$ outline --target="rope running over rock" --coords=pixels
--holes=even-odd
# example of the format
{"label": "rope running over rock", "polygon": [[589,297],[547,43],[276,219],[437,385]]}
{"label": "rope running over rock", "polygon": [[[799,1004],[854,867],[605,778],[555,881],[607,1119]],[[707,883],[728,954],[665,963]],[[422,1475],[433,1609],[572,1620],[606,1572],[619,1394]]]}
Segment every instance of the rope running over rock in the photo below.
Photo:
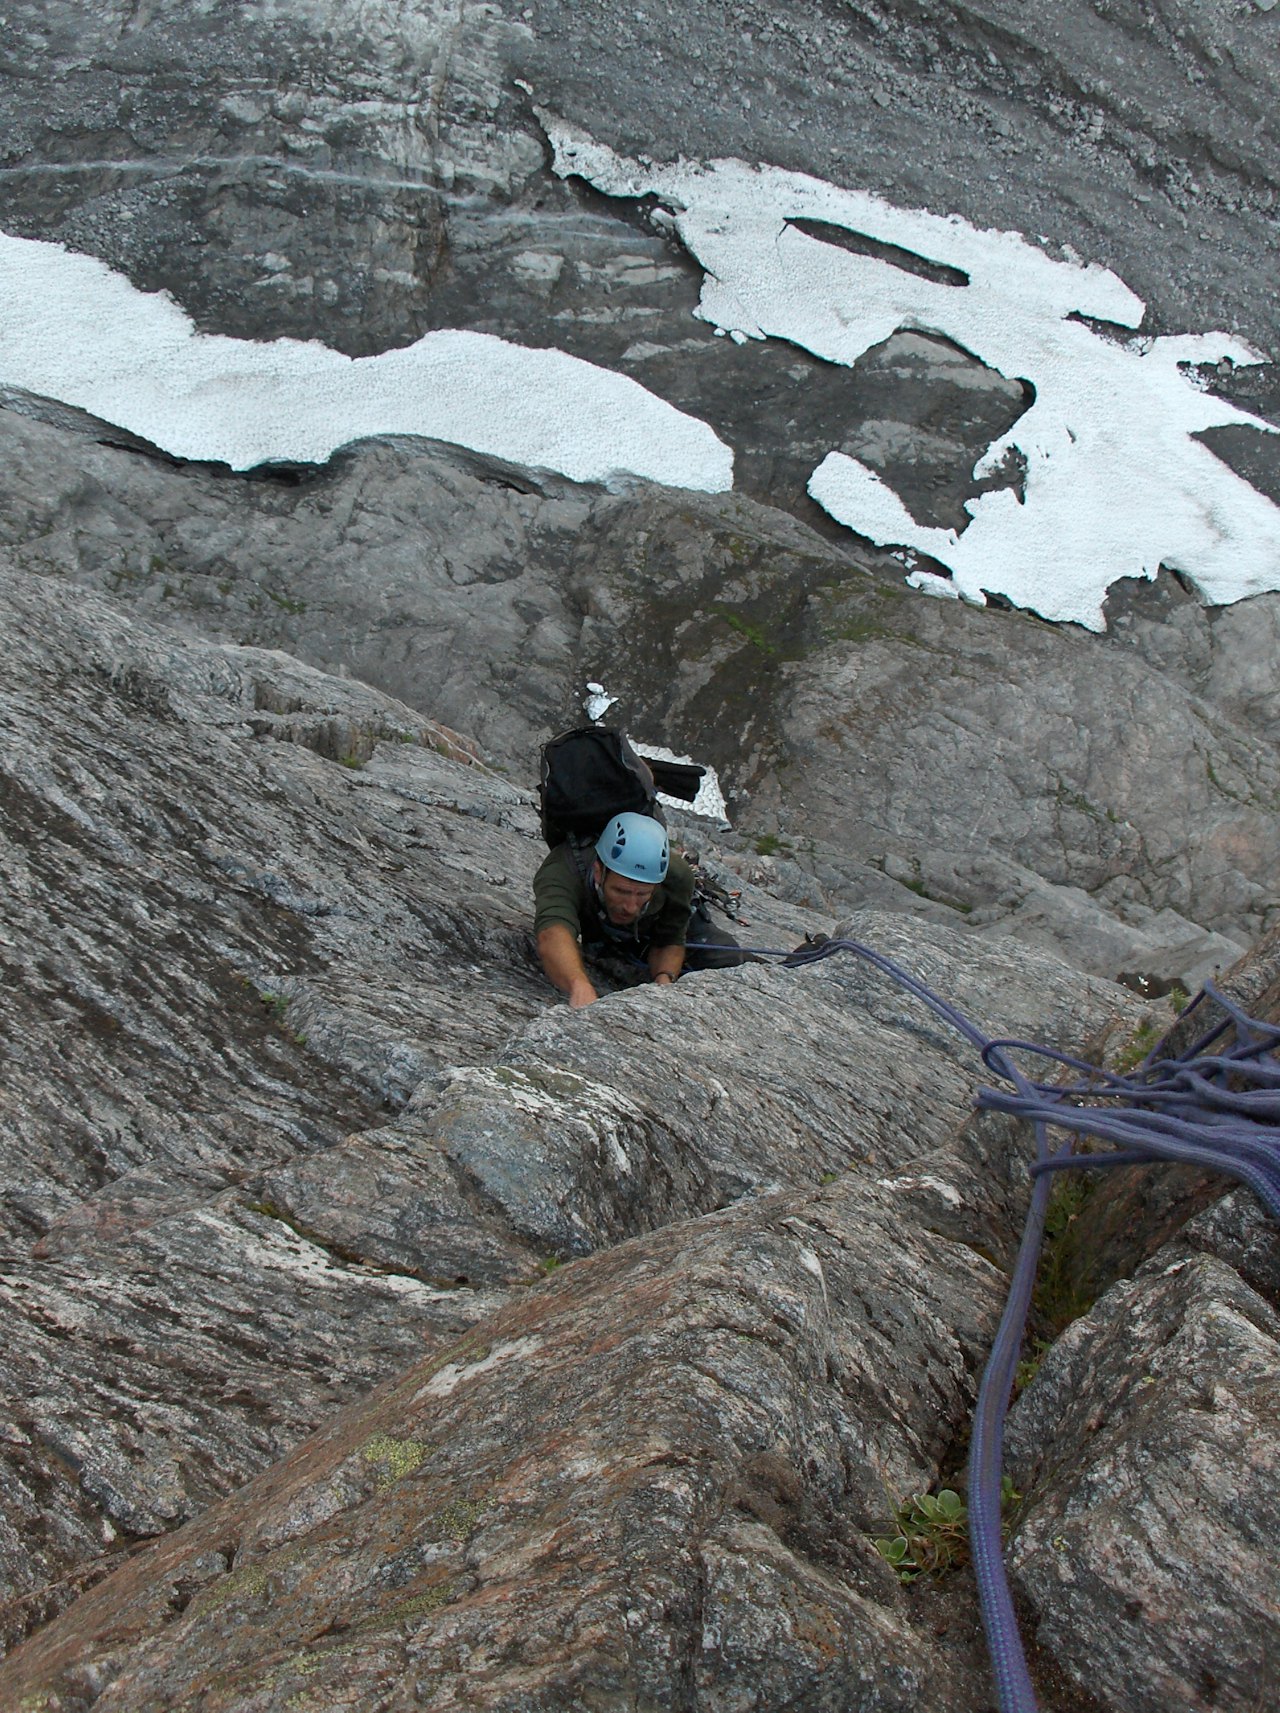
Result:
{"label": "rope running over rock", "polygon": [[[1181,1015],[1185,1017],[1207,998],[1220,1008],[1224,1020],[1177,1057],[1162,1056],[1163,1041],[1130,1074],[1115,1073],[1034,1043],[988,1037],[957,1009],[893,961],[854,940],[817,938],[790,952],[742,947],[751,957],[780,959],[783,967],[797,968],[848,953],[880,970],[959,1032],[978,1051],[988,1070],[1011,1087],[979,1089],[976,1106],[1021,1117],[1033,1126],[1036,1154],[1031,1166],[1032,1194],[1004,1311],[980,1385],[972,1433],[968,1475],[970,1541],[983,1621],[1001,1713],[1036,1713],[1037,1706],[1003,1565],[1000,1507],[1003,1428],[1031,1301],[1053,1174],[1069,1168],[1105,1169],[1125,1164],[1171,1161],[1205,1167],[1248,1184],[1273,1218],[1280,1218],[1280,1067],[1275,1055],[1280,1028],[1247,1015],[1209,982]],[[1058,1083],[1030,1078],[1016,1064],[1011,1054],[1028,1054],[1080,1073],[1077,1081]],[[1073,1138],[1087,1136],[1113,1145],[1110,1152],[1076,1153]],[[1049,1129],[1068,1133],[1065,1146],[1051,1151]]]}

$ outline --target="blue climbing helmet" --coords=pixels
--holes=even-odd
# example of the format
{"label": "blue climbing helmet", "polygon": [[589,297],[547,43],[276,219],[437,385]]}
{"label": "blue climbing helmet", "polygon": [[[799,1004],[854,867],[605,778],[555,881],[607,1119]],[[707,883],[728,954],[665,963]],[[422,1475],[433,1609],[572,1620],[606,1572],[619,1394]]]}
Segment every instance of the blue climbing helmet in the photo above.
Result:
{"label": "blue climbing helmet", "polygon": [[652,817],[627,811],[611,818],[595,844],[596,855],[607,869],[633,881],[655,885],[662,882],[668,871],[669,849],[666,829]]}

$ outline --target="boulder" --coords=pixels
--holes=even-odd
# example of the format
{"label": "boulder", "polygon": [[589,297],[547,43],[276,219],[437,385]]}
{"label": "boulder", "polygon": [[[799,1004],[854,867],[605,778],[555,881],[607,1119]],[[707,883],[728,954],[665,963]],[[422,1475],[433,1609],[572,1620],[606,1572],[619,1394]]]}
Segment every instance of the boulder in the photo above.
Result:
{"label": "boulder", "polygon": [[982,1667],[970,1641],[940,1674],[927,1664],[910,1602],[868,1538],[884,1526],[891,1494],[930,1485],[961,1428],[1002,1291],[999,1272],[967,1247],[904,1228],[886,1194],[848,1173],[827,1189],[751,1201],[567,1266],[470,1337],[342,1415],[292,1457],[93,1591],[0,1669],[0,1688],[12,1704],[55,1697],[63,1709],[162,1709],[199,1698],[207,1708],[327,1707],[356,1691],[363,1707],[534,1708],[593,1703],[925,1707],[983,1706]]}
{"label": "boulder", "polygon": [[[291,1225],[270,1203],[261,1174],[315,1158],[383,1123],[432,1070],[483,1059],[516,1019],[541,1009],[548,993],[523,951],[533,817],[527,798],[472,760],[456,737],[382,695],[265,651],[187,642],[88,594],[59,602],[53,582],[5,570],[1,806],[5,855],[3,1216],[5,1248],[4,1460],[11,1505],[0,1540],[7,1644],[98,1574],[99,1562],[203,1509],[312,1430],[336,1405],[493,1310],[493,1279],[456,1252],[423,1277],[394,1259],[358,1264]],[[474,980],[478,946],[489,965],[484,1006],[465,1019],[449,995]],[[510,1242],[508,1271],[537,1278],[535,1259]],[[361,763],[387,748],[385,786]]]}
{"label": "boulder", "polygon": [[1138,1710],[1252,1708],[1271,1693],[1270,1667],[1280,1636],[1275,1604],[1277,1503],[1272,1474],[1277,1454],[1277,1362],[1280,1318],[1235,1272],[1210,1254],[1172,1260],[1162,1251],[1133,1280],[1117,1285],[1058,1341],[1009,1419],[1008,1468],[1025,1496],[1009,1548],[1012,1582],[1029,1612],[1029,1630],[1081,1690],[1104,1706]]}

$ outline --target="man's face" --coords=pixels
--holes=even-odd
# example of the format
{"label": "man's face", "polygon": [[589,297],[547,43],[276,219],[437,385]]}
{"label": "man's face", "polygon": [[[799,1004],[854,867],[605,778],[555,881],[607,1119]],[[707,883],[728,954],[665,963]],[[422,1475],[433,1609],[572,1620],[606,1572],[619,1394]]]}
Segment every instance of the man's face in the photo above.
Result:
{"label": "man's face", "polygon": [[656,889],[654,885],[631,880],[606,869],[597,861],[597,881],[608,919],[614,926],[624,927],[633,925],[644,911]]}

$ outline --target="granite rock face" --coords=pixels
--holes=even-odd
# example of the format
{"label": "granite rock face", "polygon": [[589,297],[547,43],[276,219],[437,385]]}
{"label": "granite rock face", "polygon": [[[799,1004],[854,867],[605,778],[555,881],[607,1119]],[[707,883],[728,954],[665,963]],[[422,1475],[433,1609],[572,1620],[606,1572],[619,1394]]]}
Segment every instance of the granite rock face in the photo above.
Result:
{"label": "granite rock face", "polygon": [[57,1695],[63,1708],[266,1707],[338,1705],[356,1687],[363,1707],[505,1708],[595,1704],[981,1706],[981,1680],[963,1666],[943,1680],[923,1665],[906,1601],[864,1536],[883,1514],[886,1487],[928,1479],[945,1420],[959,1418],[972,1391],[974,1362],[999,1297],[999,1274],[964,1246],[905,1238],[885,1193],[846,1177],[841,1187],[746,1206],[576,1264],[439,1361],[412,1371],[228,1504],[124,1572],[132,1588],[98,1589],[5,1672],[11,1696]]}
{"label": "granite rock face", "polygon": [[[475,737],[512,778],[531,779],[541,738],[581,720],[584,684],[603,681],[617,700],[611,715],[643,741],[664,742],[718,768],[746,858],[758,844],[805,869],[800,895],[833,909],[864,904],[914,912],[982,936],[1011,934],[1105,976],[1141,971],[1193,987],[1273,924],[1280,772],[1275,725],[1251,691],[1237,643],[1246,619],[1182,603],[1163,659],[1155,659],[1156,620],[1136,618],[1122,639],[1053,630],[1029,618],[918,598],[791,518],[740,496],[700,496],[650,489],[615,496],[419,442],[376,442],[292,480],[256,480],[163,462],[12,410],[0,412],[11,497],[0,527],[16,566],[105,594],[185,634],[288,651],[327,671],[355,676]],[[1280,597],[1247,603],[1253,631],[1266,630]]]}
{"label": "granite rock face", "polygon": [[[1006,4],[724,6],[503,4],[104,6],[93,15],[46,0],[7,13],[11,58],[0,63],[6,229],[97,254],[146,290],[168,289],[208,332],[317,339],[351,355],[382,351],[447,325],[560,348],[628,375],[709,422],[734,449],[740,495],[715,502],[642,492],[628,501],[461,455],[387,445],[253,483],[165,465],[144,474],[83,445],[64,459],[17,424],[1,531],[30,565],[142,602],[220,639],[278,647],[358,677],[466,731],[521,777],[541,736],[577,718],[582,679],[604,676],[637,734],[714,762],[728,780],[744,831],[799,850],[820,894],[837,908],[873,903],[1024,939],[1098,972],[1196,983],[1273,926],[1276,597],[1208,614],[1166,573],[1157,586],[1113,590],[1107,638],[1084,638],[1003,613],[939,611],[902,589],[900,565],[833,526],[805,496],[804,479],[827,450],[843,446],[886,475],[921,522],[959,526],[978,454],[1025,409],[1028,388],[940,340],[903,329],[847,371],[774,340],[737,346],[694,317],[700,270],[645,211],[555,176],[535,109],[558,112],[621,151],[658,157],[737,155],[875,190],[893,202],[1029,232],[1113,268],[1150,302],[1152,330],[1236,329],[1265,354],[1278,348],[1271,288],[1275,33],[1265,7],[1061,5],[1048,32]],[[1215,452],[1277,494],[1277,439],[1239,427],[1210,435]],[[1205,378],[1264,416],[1278,408],[1274,363]]]}
{"label": "granite rock face", "polygon": [[1280,1317],[1234,1270],[1211,1254],[1174,1258],[1162,1252],[1132,1281],[1115,1287],[1059,1340],[1010,1420],[1009,1454],[1014,1481],[1034,1494],[1013,1538],[1012,1580],[1034,1614],[1034,1634],[1082,1686],[1104,1685],[1103,1704],[1136,1709],[1254,1707],[1272,1697],[1277,1621],[1270,1543],[1278,1522],[1272,1459],[1277,1415]]}
{"label": "granite rock face", "polygon": [[[42,1612],[43,1590],[92,1559],[191,1515],[307,1433],[341,1399],[492,1310],[487,1280],[457,1286],[458,1265],[429,1280],[392,1268],[354,1268],[273,1211],[259,1179],[269,1168],[313,1157],[380,1122],[435,1068],[467,1063],[545,1001],[523,954],[524,902],[512,881],[528,848],[528,800],[488,773],[481,788],[488,822],[469,814],[468,767],[439,757],[467,753],[453,735],[383,697],[263,651],[184,644],[89,597],[68,611],[48,581],[5,572],[3,813],[5,858],[3,1179],[7,1515],[3,1551],[9,1637]],[[423,759],[408,792],[340,762],[386,743],[391,777],[408,748]],[[474,944],[483,934],[493,968],[480,1014],[463,1020],[447,990],[475,978]],[[535,1266],[511,1244],[508,1273]],[[425,839],[417,818],[429,812],[443,824]],[[436,906],[418,878],[436,872]]]}
{"label": "granite rock face", "polygon": [[[5,573],[6,867],[6,1073],[5,1626],[4,1705],[69,1709],[360,1707],[597,1705],[601,1697],[682,1707],[985,1706],[987,1671],[964,1573],[944,1591],[905,1591],[873,1548],[896,1500],[958,1480],[977,1382],[1022,1218],[1028,1138],[970,1108],[985,1073],[959,1035],[856,957],[792,971],[759,964],[606,995],[583,1013],[558,1005],[528,957],[526,887],[541,853],[531,798],[477,759],[466,740],[380,693],[259,648],[186,639],[87,592],[71,608],[50,576]],[[1224,1212],[1077,1323],[1020,1402],[1013,1462],[1025,1497],[1011,1550],[1031,1611],[1047,1706],[1069,1707],[1073,1683],[1116,1712],[1196,1695],[1237,1576],[1238,1494],[1251,1495],[1273,1425],[1244,1378],[1213,1379],[1251,1326],[1258,1385],[1267,1383],[1266,1235]],[[1150,1011],[1136,996],[1004,938],[984,940],[900,913],[863,912],[839,923],[744,880],[742,910],[772,943],[833,929],[896,961],[987,1029],[1074,1050],[1141,1030]],[[1110,1423],[1110,1481],[1160,1452],[1205,1521],[1158,1588],[1133,1596],[1108,1579],[1109,1537],[1068,1527],[1096,1442],[1076,1421],[1092,1410]],[[1209,1560],[1217,1603],[1177,1647],[1128,1616],[1126,1669],[1101,1693],[1083,1640],[1121,1598],[1179,1612]],[[1251,1412],[1186,1461],[1185,1408],[1215,1386]],[[1109,1317],[1131,1294],[1148,1300],[1152,1352],[1137,1361]],[[1171,1315],[1199,1354],[1162,1365],[1160,1331]],[[1070,1623],[1046,1576],[1060,1574],[1065,1534],[1076,1570]],[[1213,1668],[1231,1706],[1244,1642]],[[751,864],[704,839],[725,874]],[[1167,1541],[1152,1522],[1151,1561],[1168,1567]],[[1271,1645],[1261,1607],[1248,1644]]]}
{"label": "granite rock face", "polygon": [[[904,1586],[874,1549],[900,1500],[961,1481],[972,1407],[1026,1209],[1029,1137],[971,1105],[986,1072],[943,1022],[854,957],[789,971],[766,961],[649,990],[602,976],[602,1001],[577,1014],[557,1003],[530,950],[528,884],[542,853],[531,786],[542,739],[580,720],[586,681],[606,683],[618,723],[719,769],[733,828],[672,818],[739,903],[743,941],[774,949],[833,932],[891,956],[993,1033],[1131,1060],[1172,1017],[1111,979],[1196,982],[1270,934],[1236,996],[1273,1016],[1280,596],[1206,611],[1173,575],[1113,590],[1101,637],[909,594],[898,562],[836,529],[804,496],[804,477],[836,445],[880,469],[924,523],[959,525],[978,453],[1026,408],[1026,388],[939,340],[900,330],[849,372],[776,342],[738,346],[693,317],[700,271],[646,211],[553,176],[536,106],[633,155],[743,156],[1074,247],[1147,297],[1153,331],[1232,327],[1273,361],[1204,381],[1275,418],[1275,23],[1269,5],[949,4],[454,3],[18,4],[4,13],[0,227],[97,254],[146,290],[169,290],[204,330],[372,354],[450,325],[562,349],[627,374],[713,425],[736,452],[736,493],[588,487],[420,440],[367,441],[319,467],[194,467],[51,401],[0,391],[0,1295],[0,1705],[45,1713],[329,1709],[981,1710],[992,1698],[969,1573]],[[1276,1700],[1277,1241],[1249,1196],[1213,1182],[1134,1172],[1086,1204],[1079,1313],[1022,1391],[1009,1426],[1010,1563],[1046,1713],[1249,1710]],[[1276,438],[1236,429],[1209,437],[1216,453],[1278,496]]]}

